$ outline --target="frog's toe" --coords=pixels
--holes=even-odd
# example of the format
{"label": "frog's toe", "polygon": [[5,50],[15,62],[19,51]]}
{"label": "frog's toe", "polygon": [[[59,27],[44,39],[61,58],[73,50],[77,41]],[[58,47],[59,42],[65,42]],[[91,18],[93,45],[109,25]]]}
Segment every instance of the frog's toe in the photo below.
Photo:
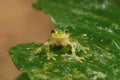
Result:
{"label": "frog's toe", "polygon": [[48,56],[47,58],[48,60],[53,59],[51,60],[56,60],[56,58],[52,56]]}
{"label": "frog's toe", "polygon": [[79,62],[81,63],[86,59],[84,57],[79,57]]}
{"label": "frog's toe", "polygon": [[89,48],[87,47],[84,49],[89,50]]}
{"label": "frog's toe", "polygon": [[51,58],[54,60],[56,60],[56,58],[54,57]]}
{"label": "frog's toe", "polygon": [[51,60],[56,60],[56,58],[54,57],[47,57],[48,60],[53,59]]}
{"label": "frog's toe", "polygon": [[87,47],[85,47],[81,50],[85,53],[88,53],[86,52],[90,49]]}
{"label": "frog's toe", "polygon": [[81,63],[85,60],[85,59],[86,58],[77,56],[75,57],[73,58]]}
{"label": "frog's toe", "polygon": [[50,57],[47,57],[48,60],[50,60]]}
{"label": "frog's toe", "polygon": [[85,49],[81,51],[84,51],[82,52],[86,54],[87,52]]}

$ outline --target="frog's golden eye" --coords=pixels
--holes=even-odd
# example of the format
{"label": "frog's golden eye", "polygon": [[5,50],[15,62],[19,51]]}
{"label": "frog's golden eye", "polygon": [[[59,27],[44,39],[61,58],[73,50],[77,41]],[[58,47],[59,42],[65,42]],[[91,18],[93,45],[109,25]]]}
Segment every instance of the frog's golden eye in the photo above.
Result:
{"label": "frog's golden eye", "polygon": [[55,30],[51,30],[51,32],[52,34],[58,32]]}
{"label": "frog's golden eye", "polygon": [[65,34],[69,34],[69,31],[67,30],[64,31]]}

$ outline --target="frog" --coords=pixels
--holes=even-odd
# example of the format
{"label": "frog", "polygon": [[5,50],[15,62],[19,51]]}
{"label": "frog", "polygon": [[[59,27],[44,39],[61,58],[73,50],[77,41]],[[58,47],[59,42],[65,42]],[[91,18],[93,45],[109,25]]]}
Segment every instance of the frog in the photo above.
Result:
{"label": "frog", "polygon": [[[76,50],[81,51],[81,49],[84,53],[88,53],[86,52],[90,49],[87,47],[82,46],[79,42],[74,40],[70,37],[71,33],[67,30],[60,31],[55,29],[54,29],[52,30],[51,31],[51,36],[49,40],[44,43],[45,49],[47,53],[46,52],[47,56],[47,59],[50,60],[51,59],[56,60],[56,58],[51,54],[50,45],[60,46],[65,47],[69,45],[71,48],[71,54],[72,58],[76,59],[77,58],[79,57],[76,55]],[[84,58],[80,58],[78,59],[82,59]]]}

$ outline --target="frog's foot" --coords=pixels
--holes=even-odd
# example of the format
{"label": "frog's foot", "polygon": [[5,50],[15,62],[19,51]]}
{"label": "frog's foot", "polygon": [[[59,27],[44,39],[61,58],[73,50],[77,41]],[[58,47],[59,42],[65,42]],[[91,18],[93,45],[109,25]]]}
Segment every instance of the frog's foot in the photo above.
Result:
{"label": "frog's foot", "polygon": [[81,63],[86,59],[83,57],[79,57],[79,60],[77,60]]}
{"label": "frog's foot", "polygon": [[76,58],[78,56],[74,53],[72,53],[72,58]]}
{"label": "frog's foot", "polygon": [[42,50],[40,46],[39,48],[37,48],[32,52],[37,53],[38,53]]}
{"label": "frog's foot", "polygon": [[56,60],[56,58],[54,57],[47,57],[48,60],[53,59],[51,60]]}
{"label": "frog's foot", "polygon": [[41,47],[40,47],[36,49],[35,50],[36,54],[37,53],[41,51]]}
{"label": "frog's foot", "polygon": [[50,54],[46,53],[48,54],[47,57],[48,60],[53,59],[51,60],[56,60],[56,59],[53,55],[49,53]]}
{"label": "frog's foot", "polygon": [[86,59],[84,57],[80,57],[75,55],[76,56],[72,56],[72,58],[80,62],[81,63]]}
{"label": "frog's foot", "polygon": [[84,53],[88,53],[86,52],[90,49],[87,47],[82,47],[81,49]]}

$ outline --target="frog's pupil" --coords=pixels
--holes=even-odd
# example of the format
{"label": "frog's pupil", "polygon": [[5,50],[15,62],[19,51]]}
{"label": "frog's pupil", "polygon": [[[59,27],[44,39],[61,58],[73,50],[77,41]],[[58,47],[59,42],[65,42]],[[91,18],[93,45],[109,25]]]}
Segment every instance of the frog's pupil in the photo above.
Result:
{"label": "frog's pupil", "polygon": [[51,33],[55,33],[55,30],[51,30]]}
{"label": "frog's pupil", "polygon": [[64,31],[66,35],[67,34],[70,33],[66,30]]}

